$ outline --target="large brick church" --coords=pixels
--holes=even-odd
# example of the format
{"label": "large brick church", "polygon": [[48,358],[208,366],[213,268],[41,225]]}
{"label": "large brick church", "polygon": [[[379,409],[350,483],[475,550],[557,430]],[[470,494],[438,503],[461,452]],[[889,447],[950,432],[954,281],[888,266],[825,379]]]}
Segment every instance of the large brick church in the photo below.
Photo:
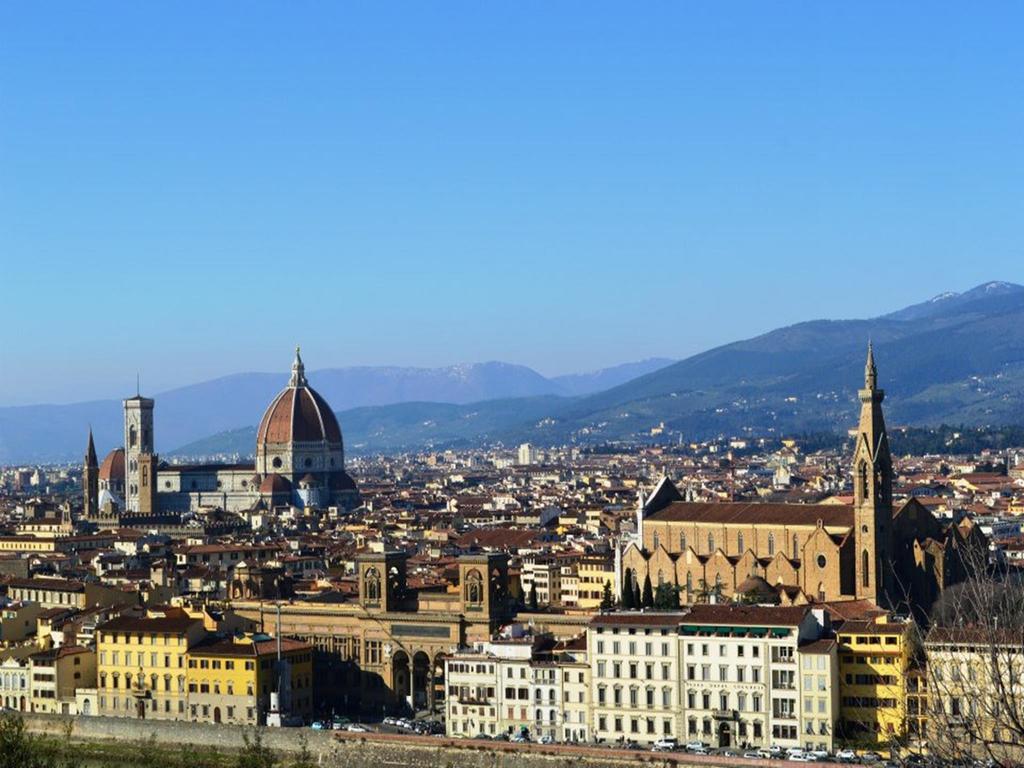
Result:
{"label": "large brick church", "polygon": [[681,604],[727,600],[775,601],[786,604],[862,599],[894,607],[910,605],[926,611],[944,588],[964,579],[963,553],[967,547],[985,546],[983,534],[968,521],[943,524],[913,498],[894,508],[892,489],[893,466],[882,409],[884,391],[878,388],[876,364],[869,344],[863,388],[858,392],[861,408],[853,462],[853,503],[792,504],[760,502],[688,503],[667,477],[637,510],[637,537],[621,552],[620,569],[623,589],[643,584],[649,576],[653,587],[666,583],[678,586]]}

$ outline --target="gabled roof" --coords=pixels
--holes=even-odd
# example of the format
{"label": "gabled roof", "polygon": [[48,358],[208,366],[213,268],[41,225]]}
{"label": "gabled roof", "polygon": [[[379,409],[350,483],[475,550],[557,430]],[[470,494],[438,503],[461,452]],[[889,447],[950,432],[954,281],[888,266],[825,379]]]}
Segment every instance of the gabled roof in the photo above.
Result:
{"label": "gabled roof", "polygon": [[853,506],[834,504],[792,504],[753,502],[674,502],[646,518],[651,522],[681,522],[750,525],[759,524],[816,526],[819,519],[825,527],[840,528],[852,528],[854,518]]}

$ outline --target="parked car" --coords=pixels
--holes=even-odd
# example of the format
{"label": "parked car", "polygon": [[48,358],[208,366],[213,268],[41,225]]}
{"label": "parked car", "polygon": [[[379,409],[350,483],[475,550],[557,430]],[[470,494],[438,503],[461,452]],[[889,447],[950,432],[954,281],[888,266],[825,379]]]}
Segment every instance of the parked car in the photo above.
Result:
{"label": "parked car", "polygon": [[663,738],[653,742],[652,751],[673,751],[678,749],[678,741],[674,738]]}
{"label": "parked car", "polygon": [[706,750],[707,746],[704,742],[698,741],[693,741],[686,743],[685,748],[688,751]]}
{"label": "parked car", "polygon": [[748,751],[743,753],[742,757],[746,759],[753,759],[757,760],[762,759],[761,753],[757,751]]}
{"label": "parked car", "polygon": [[855,751],[851,749],[839,749],[834,756],[841,762],[851,762],[856,760],[857,756]]}
{"label": "parked car", "polygon": [[808,753],[802,752],[795,752],[789,754],[787,759],[790,761],[806,763],[809,762],[817,762],[817,758]]}
{"label": "parked car", "polygon": [[310,726],[312,730],[322,731],[323,730],[330,730],[330,724],[318,720],[313,722]]}
{"label": "parked car", "polygon": [[512,743],[524,743],[530,741],[529,736],[523,733],[518,733],[510,737],[509,741]]}
{"label": "parked car", "polygon": [[539,744],[552,744],[556,742],[553,737],[549,735],[544,735],[539,738],[538,741]]}
{"label": "parked car", "polygon": [[346,729],[348,732],[361,733],[368,733],[370,729],[360,724],[355,723],[351,723],[347,725]]}

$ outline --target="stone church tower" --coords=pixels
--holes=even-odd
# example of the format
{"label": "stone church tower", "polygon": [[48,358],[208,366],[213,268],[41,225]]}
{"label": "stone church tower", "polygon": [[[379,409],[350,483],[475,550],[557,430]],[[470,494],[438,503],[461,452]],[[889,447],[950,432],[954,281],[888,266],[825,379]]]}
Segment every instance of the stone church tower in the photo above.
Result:
{"label": "stone church tower", "polygon": [[89,520],[95,519],[98,509],[98,463],[91,428],[90,428],[83,470],[83,509],[84,517]]}
{"label": "stone church tower", "polygon": [[892,528],[892,462],[881,405],[885,392],[877,387],[877,373],[872,348],[869,342],[865,372],[864,388],[858,392],[861,408],[858,432],[853,461],[855,540],[856,544],[856,597],[888,604],[893,597]]}
{"label": "stone church tower", "polygon": [[125,504],[129,512],[148,514],[156,512],[156,472],[157,460],[154,452],[153,417],[154,400],[137,395],[124,401],[125,489]]}

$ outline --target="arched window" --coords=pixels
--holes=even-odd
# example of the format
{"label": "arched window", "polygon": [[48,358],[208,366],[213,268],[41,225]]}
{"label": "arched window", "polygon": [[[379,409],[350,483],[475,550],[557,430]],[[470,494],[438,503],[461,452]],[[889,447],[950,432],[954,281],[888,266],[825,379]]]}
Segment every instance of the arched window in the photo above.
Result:
{"label": "arched window", "polygon": [[685,531],[681,531],[679,535],[679,542],[680,552],[686,551],[687,546],[687,539]]}
{"label": "arched window", "polygon": [[868,470],[866,462],[861,462],[858,469],[860,482],[861,498],[866,499],[868,495]]}
{"label": "arched window", "polygon": [[767,542],[768,550],[768,555],[772,557],[775,553],[775,538],[773,533],[769,533]]}
{"label": "arched window", "polygon": [[365,599],[368,601],[379,601],[381,597],[380,580],[380,575],[376,568],[371,567],[366,570],[364,576],[364,585]]}
{"label": "arched window", "polygon": [[864,550],[862,553],[862,585],[866,588],[870,586],[870,579],[869,566],[870,560],[868,551]]}
{"label": "arched window", "polygon": [[135,425],[131,425],[129,429],[129,447],[135,447],[137,440],[137,433]]}
{"label": "arched window", "polygon": [[710,532],[707,539],[708,543],[708,553],[711,554],[715,551],[715,544],[714,535]]}
{"label": "arched window", "polygon": [[482,575],[479,570],[474,569],[468,572],[466,577],[465,594],[465,598],[468,605],[478,606],[483,603],[483,582]]}
{"label": "arched window", "polygon": [[737,546],[738,554],[743,554],[745,547],[744,535],[741,531],[737,536]]}
{"label": "arched window", "polygon": [[660,588],[664,583],[664,574],[663,570],[659,569],[657,575],[657,583]]}
{"label": "arched window", "polygon": [[660,537],[658,532],[654,532],[653,537],[652,546],[652,550],[657,550],[659,546],[660,542]]}

